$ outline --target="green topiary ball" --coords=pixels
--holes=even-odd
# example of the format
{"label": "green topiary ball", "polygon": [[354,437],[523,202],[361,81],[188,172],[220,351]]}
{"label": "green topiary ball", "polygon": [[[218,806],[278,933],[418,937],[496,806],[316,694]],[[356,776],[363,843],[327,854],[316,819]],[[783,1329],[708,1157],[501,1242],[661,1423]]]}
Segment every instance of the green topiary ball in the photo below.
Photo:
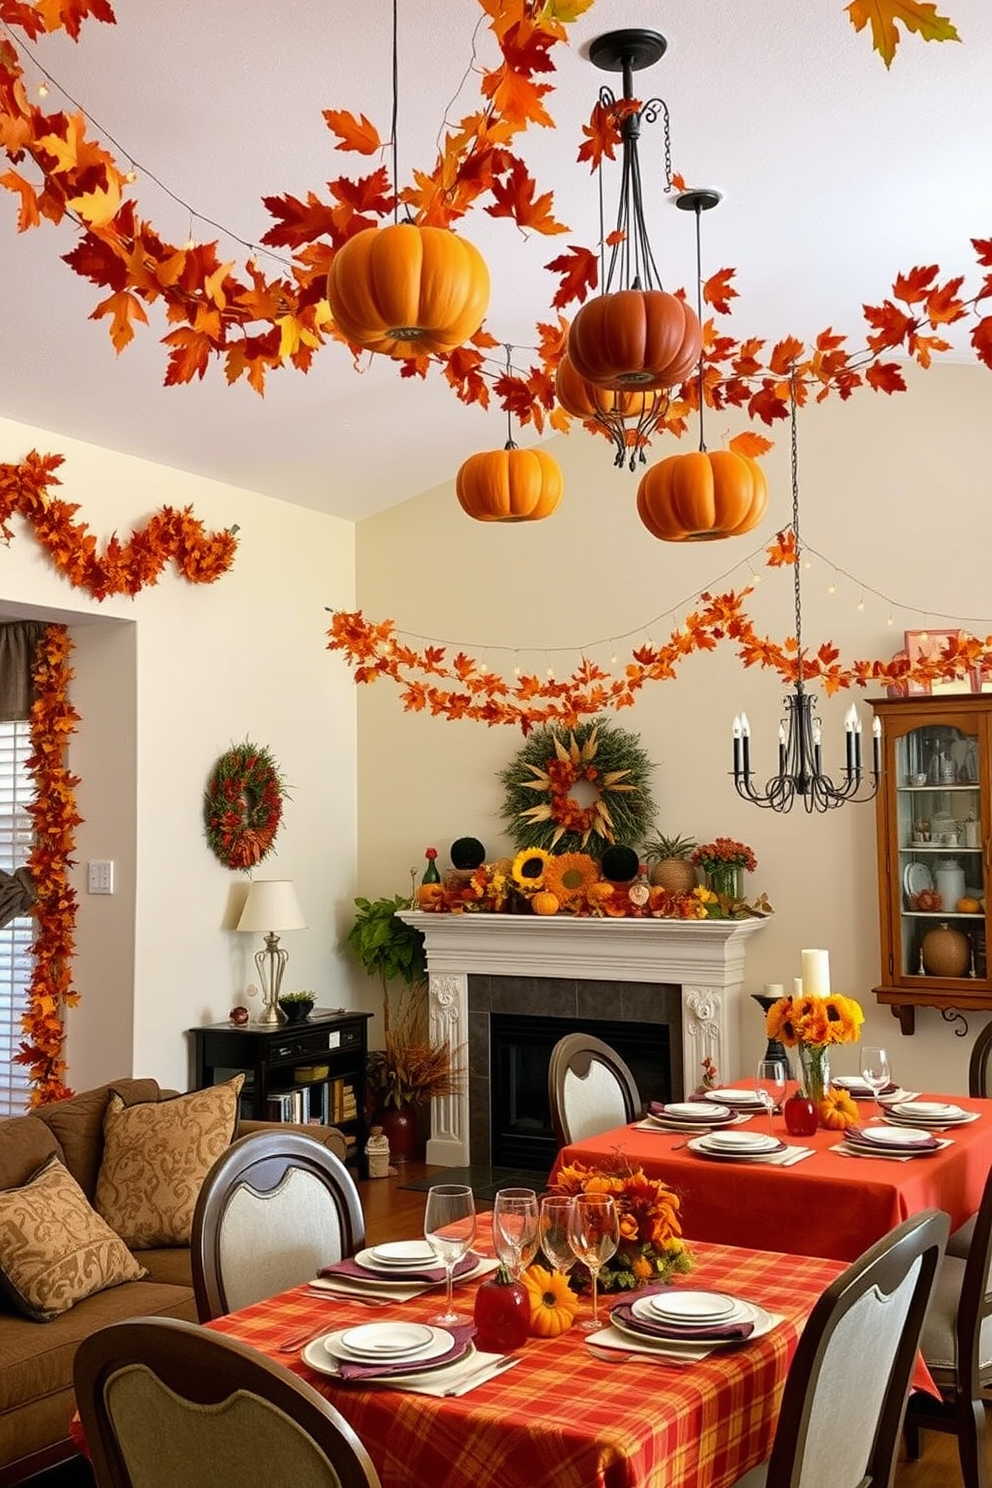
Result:
{"label": "green topiary ball", "polygon": [[637,852],[629,846],[615,845],[608,848],[603,852],[600,865],[602,876],[605,880],[615,883],[628,883],[638,875],[639,859]]}
{"label": "green topiary ball", "polygon": [[450,857],[453,868],[461,870],[474,870],[484,863],[486,855],[486,851],[484,846],[477,838],[466,836],[456,840],[450,847]]}

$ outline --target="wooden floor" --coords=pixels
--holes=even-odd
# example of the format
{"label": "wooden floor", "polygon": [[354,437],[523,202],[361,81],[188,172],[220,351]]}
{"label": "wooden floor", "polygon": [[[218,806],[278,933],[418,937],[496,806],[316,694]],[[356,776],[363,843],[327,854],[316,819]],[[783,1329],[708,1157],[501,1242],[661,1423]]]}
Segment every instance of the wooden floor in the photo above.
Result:
{"label": "wooden floor", "polygon": [[[367,1180],[359,1183],[365,1212],[367,1237],[371,1244],[394,1239],[409,1238],[421,1234],[426,1196],[424,1191],[404,1189],[403,1184],[436,1173],[439,1181],[444,1181],[444,1168],[433,1169],[422,1164],[408,1163],[398,1168],[396,1176],[379,1180]],[[956,1443],[953,1437],[930,1432],[923,1435],[923,1457],[919,1462],[899,1461],[892,1488],[963,1488]],[[990,1479],[992,1483],[992,1450],[989,1451]]]}

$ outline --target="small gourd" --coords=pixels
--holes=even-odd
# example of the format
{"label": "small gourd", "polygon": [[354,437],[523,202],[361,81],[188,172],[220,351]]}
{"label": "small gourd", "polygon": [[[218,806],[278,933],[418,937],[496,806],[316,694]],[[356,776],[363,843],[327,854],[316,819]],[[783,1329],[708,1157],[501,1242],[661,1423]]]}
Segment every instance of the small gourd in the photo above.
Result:
{"label": "small gourd", "polygon": [[532,1265],[523,1272],[522,1281],[530,1299],[530,1330],[537,1337],[557,1337],[572,1326],[579,1307],[579,1299],[570,1289],[567,1276],[559,1271],[552,1272],[538,1265]]}
{"label": "small gourd", "polygon": [[851,1095],[844,1089],[831,1086],[819,1104],[818,1111],[820,1123],[826,1128],[834,1130],[844,1130],[858,1123],[859,1117],[858,1109]]}
{"label": "small gourd", "polygon": [[531,908],[535,914],[547,916],[556,915],[560,907],[560,902],[557,896],[550,891],[542,890],[534,894],[531,898]]}

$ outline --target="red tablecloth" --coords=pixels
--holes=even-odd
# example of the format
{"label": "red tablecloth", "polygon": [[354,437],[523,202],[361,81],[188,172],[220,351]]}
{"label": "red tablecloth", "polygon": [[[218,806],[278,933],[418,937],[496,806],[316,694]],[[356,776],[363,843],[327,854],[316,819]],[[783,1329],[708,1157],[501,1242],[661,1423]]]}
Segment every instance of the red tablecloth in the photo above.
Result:
{"label": "red tablecloth", "polygon": [[[691,1239],[849,1261],[906,1218],[926,1208],[943,1209],[950,1215],[952,1230],[977,1210],[992,1159],[992,1101],[931,1095],[923,1098],[949,1101],[982,1113],[979,1121],[941,1133],[951,1144],[935,1154],[904,1161],[841,1156],[833,1150],[843,1138],[840,1132],[820,1130],[812,1138],[790,1138],[781,1117],[774,1118],[773,1132],[790,1143],[815,1148],[815,1155],[791,1167],[706,1159],[687,1149],[684,1134],[624,1126],[566,1147],[558,1156],[554,1169],[573,1160],[596,1165],[617,1152],[642,1166],[649,1176],[662,1178],[680,1196],[683,1233]],[[767,1117],[754,1117],[746,1129],[767,1130]],[[871,1104],[860,1103],[864,1123],[871,1119]]]}
{"label": "red tablecloth", "polygon": [[[341,1383],[308,1369],[302,1360],[278,1352],[278,1342],[312,1322],[315,1328],[326,1318],[328,1329],[381,1316],[342,1299],[314,1300],[298,1288],[210,1324],[292,1367],[328,1397],[354,1427],[370,1452],[385,1488],[464,1488],[465,1483],[491,1483],[503,1488],[724,1488],[769,1455],[785,1376],[802,1326],[817,1296],[843,1267],[829,1262],[699,1244],[691,1284],[733,1291],[786,1318],[761,1340],[717,1352],[690,1368],[676,1370],[641,1362],[608,1363],[593,1357],[576,1327],[555,1340],[529,1339],[518,1366],[462,1397],[442,1399]],[[437,1293],[402,1305],[402,1317],[417,1320],[437,1311]],[[473,1287],[462,1288],[465,1309],[470,1311]]]}

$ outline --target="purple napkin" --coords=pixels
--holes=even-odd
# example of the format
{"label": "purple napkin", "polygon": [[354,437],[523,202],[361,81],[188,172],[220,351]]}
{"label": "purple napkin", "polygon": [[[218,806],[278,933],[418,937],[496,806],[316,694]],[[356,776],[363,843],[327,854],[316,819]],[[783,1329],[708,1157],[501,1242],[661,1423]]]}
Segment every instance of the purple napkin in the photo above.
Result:
{"label": "purple napkin", "polygon": [[[844,1081],[835,1081],[856,1100],[873,1099],[873,1094],[867,1086],[860,1082],[852,1088]],[[890,1081],[878,1091],[879,1097],[895,1094],[899,1087],[896,1083]]]}
{"label": "purple napkin", "polygon": [[448,1328],[453,1338],[452,1346],[445,1354],[426,1360],[413,1360],[389,1362],[385,1361],[368,1364],[347,1361],[334,1354],[334,1361],[342,1378],[346,1380],[360,1380],[372,1377],[380,1378],[406,1375],[420,1372],[426,1368],[438,1368],[445,1364],[453,1362],[463,1354],[476,1331],[474,1323],[466,1323]]}
{"label": "purple napkin", "polygon": [[931,1151],[939,1146],[938,1140],[930,1134],[926,1142],[884,1143],[867,1136],[862,1128],[852,1125],[845,1130],[845,1138],[852,1141],[864,1151],[868,1150],[879,1153],[892,1152],[902,1155],[908,1152],[919,1151]]}
{"label": "purple napkin", "polygon": [[[736,1323],[689,1324],[667,1323],[660,1318],[656,1320],[635,1316],[631,1301],[623,1301],[613,1306],[610,1311],[611,1317],[615,1316],[629,1329],[649,1337],[672,1340],[721,1340],[730,1341],[748,1338],[754,1329],[754,1322],[744,1321]],[[644,1289],[638,1296],[664,1293],[675,1289],[663,1287]]]}
{"label": "purple napkin", "polygon": [[[368,1281],[372,1279],[386,1283],[391,1282],[409,1283],[414,1282],[436,1285],[444,1283],[446,1276],[444,1267],[413,1269],[409,1270],[391,1267],[387,1270],[374,1270],[361,1265],[353,1258],[349,1257],[320,1269],[317,1274],[322,1277],[343,1277]],[[453,1273],[455,1281],[474,1269],[480,1262],[480,1257],[471,1251],[456,1263]]]}

